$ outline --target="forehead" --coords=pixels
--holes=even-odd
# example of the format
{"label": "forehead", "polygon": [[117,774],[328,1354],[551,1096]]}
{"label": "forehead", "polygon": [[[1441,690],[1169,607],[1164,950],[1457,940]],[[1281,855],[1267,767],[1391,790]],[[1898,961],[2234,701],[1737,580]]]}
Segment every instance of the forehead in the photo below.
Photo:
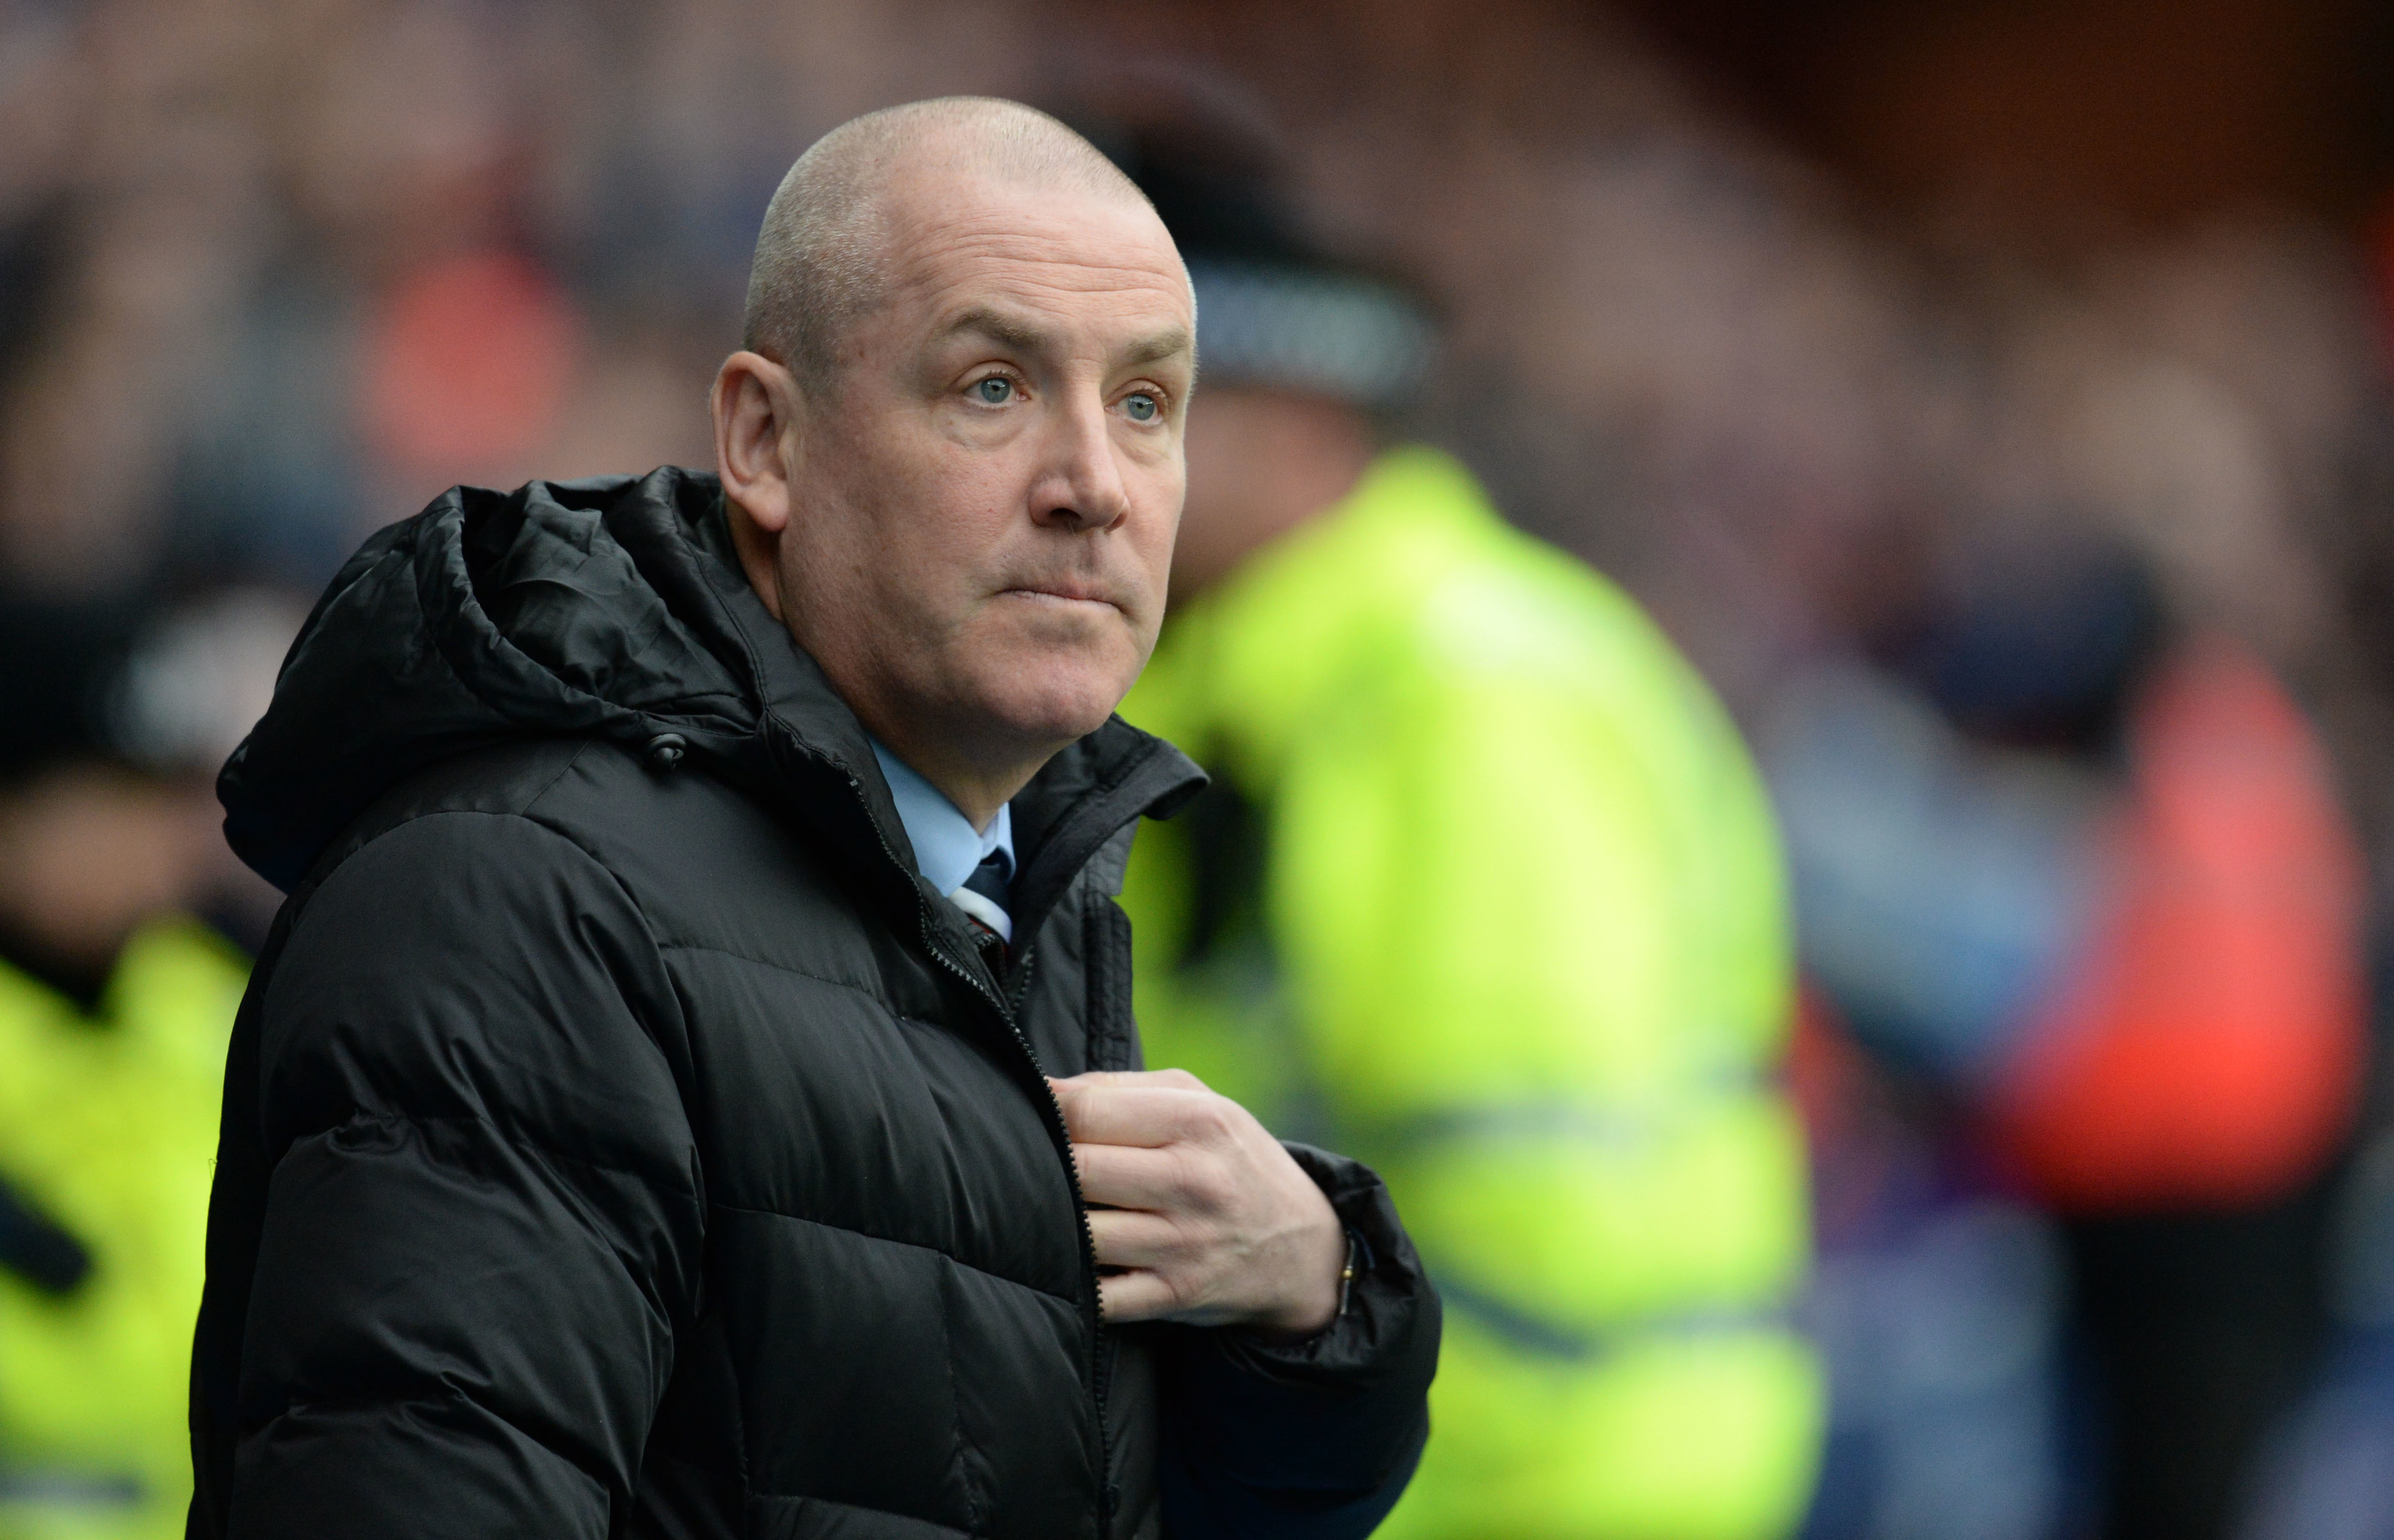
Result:
{"label": "forehead", "polygon": [[962,308],[993,302],[1052,316],[1060,322],[1120,320],[1191,322],[1192,305],[1185,272],[1168,234],[1151,208],[1135,197],[970,177],[936,185],[919,183],[894,188],[884,207],[885,269],[892,308],[927,323]]}

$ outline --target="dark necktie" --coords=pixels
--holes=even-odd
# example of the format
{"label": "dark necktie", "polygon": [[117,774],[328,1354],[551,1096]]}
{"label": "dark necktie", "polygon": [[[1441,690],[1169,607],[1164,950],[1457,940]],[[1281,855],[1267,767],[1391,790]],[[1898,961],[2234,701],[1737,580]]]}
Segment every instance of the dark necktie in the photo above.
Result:
{"label": "dark necktie", "polygon": [[991,850],[967,878],[962,886],[949,896],[979,928],[1002,945],[1010,942],[1011,924],[1009,913],[1011,860],[1006,850]]}

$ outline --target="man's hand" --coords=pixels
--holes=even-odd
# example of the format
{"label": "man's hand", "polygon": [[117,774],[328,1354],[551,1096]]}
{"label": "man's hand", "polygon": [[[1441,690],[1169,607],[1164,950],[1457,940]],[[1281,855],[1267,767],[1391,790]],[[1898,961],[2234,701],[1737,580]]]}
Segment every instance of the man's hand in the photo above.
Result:
{"label": "man's hand", "polygon": [[1100,1268],[1121,1270],[1100,1276],[1102,1312],[1111,1323],[1166,1319],[1200,1325],[1246,1324],[1275,1336],[1300,1337],[1321,1331],[1336,1316],[1346,1249],[1343,1229],[1322,1192],[1252,1114],[1180,1070],[1093,1073],[1052,1081],[1072,1139]]}

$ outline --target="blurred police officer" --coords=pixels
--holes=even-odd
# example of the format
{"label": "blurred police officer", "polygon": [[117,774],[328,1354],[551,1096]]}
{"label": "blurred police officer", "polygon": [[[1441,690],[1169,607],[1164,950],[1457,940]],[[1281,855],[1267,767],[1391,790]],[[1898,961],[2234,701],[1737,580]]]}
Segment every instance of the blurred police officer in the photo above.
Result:
{"label": "blurred police officer", "polygon": [[244,957],[191,914],[230,871],[206,777],[261,708],[296,619],[264,596],[223,596],[146,625],[136,608],[109,602],[0,602],[0,1536],[123,1537],[179,1535],[189,1494],[188,1349],[202,1286],[204,1220],[226,1044],[247,970]]}
{"label": "blurred police officer", "polygon": [[1432,334],[1402,289],[1318,256],[1241,166],[1149,133],[1114,143],[1170,225],[1196,283],[1203,389],[1188,421],[1190,490],[1172,575],[1173,616],[1124,715],[1190,749],[1215,782],[1178,822],[1143,834],[1124,896],[1135,922],[1137,1005],[1151,1063],[1187,1068],[1290,1138],[1333,1137],[1383,1171],[1452,1310],[1424,1466],[1382,1533],[1411,1536],[1771,1536],[1795,1528],[1811,1481],[1823,1412],[1815,1361],[1782,1318],[1808,1256],[1805,1168],[1795,1114],[1771,1078],[1790,1013],[1789,940],[1773,823],[1740,738],[1709,691],[1630,599],[1580,563],[1508,528],[1462,466],[1427,447],[1385,445],[1383,428],[1425,375]]}

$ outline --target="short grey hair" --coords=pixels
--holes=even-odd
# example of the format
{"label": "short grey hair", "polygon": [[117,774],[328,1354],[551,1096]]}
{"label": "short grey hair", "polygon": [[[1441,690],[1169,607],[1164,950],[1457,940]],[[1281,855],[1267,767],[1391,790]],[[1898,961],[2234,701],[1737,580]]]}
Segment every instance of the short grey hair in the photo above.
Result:
{"label": "short grey hair", "polygon": [[947,162],[956,170],[1147,201],[1136,184],[1084,137],[1052,117],[1018,102],[985,97],[948,97],[886,108],[853,119],[823,136],[795,162],[770,202],[761,226],[747,291],[743,346],[791,368],[803,384],[828,385],[835,375],[842,335],[879,298],[883,271],[883,191],[899,164],[920,159]]}

